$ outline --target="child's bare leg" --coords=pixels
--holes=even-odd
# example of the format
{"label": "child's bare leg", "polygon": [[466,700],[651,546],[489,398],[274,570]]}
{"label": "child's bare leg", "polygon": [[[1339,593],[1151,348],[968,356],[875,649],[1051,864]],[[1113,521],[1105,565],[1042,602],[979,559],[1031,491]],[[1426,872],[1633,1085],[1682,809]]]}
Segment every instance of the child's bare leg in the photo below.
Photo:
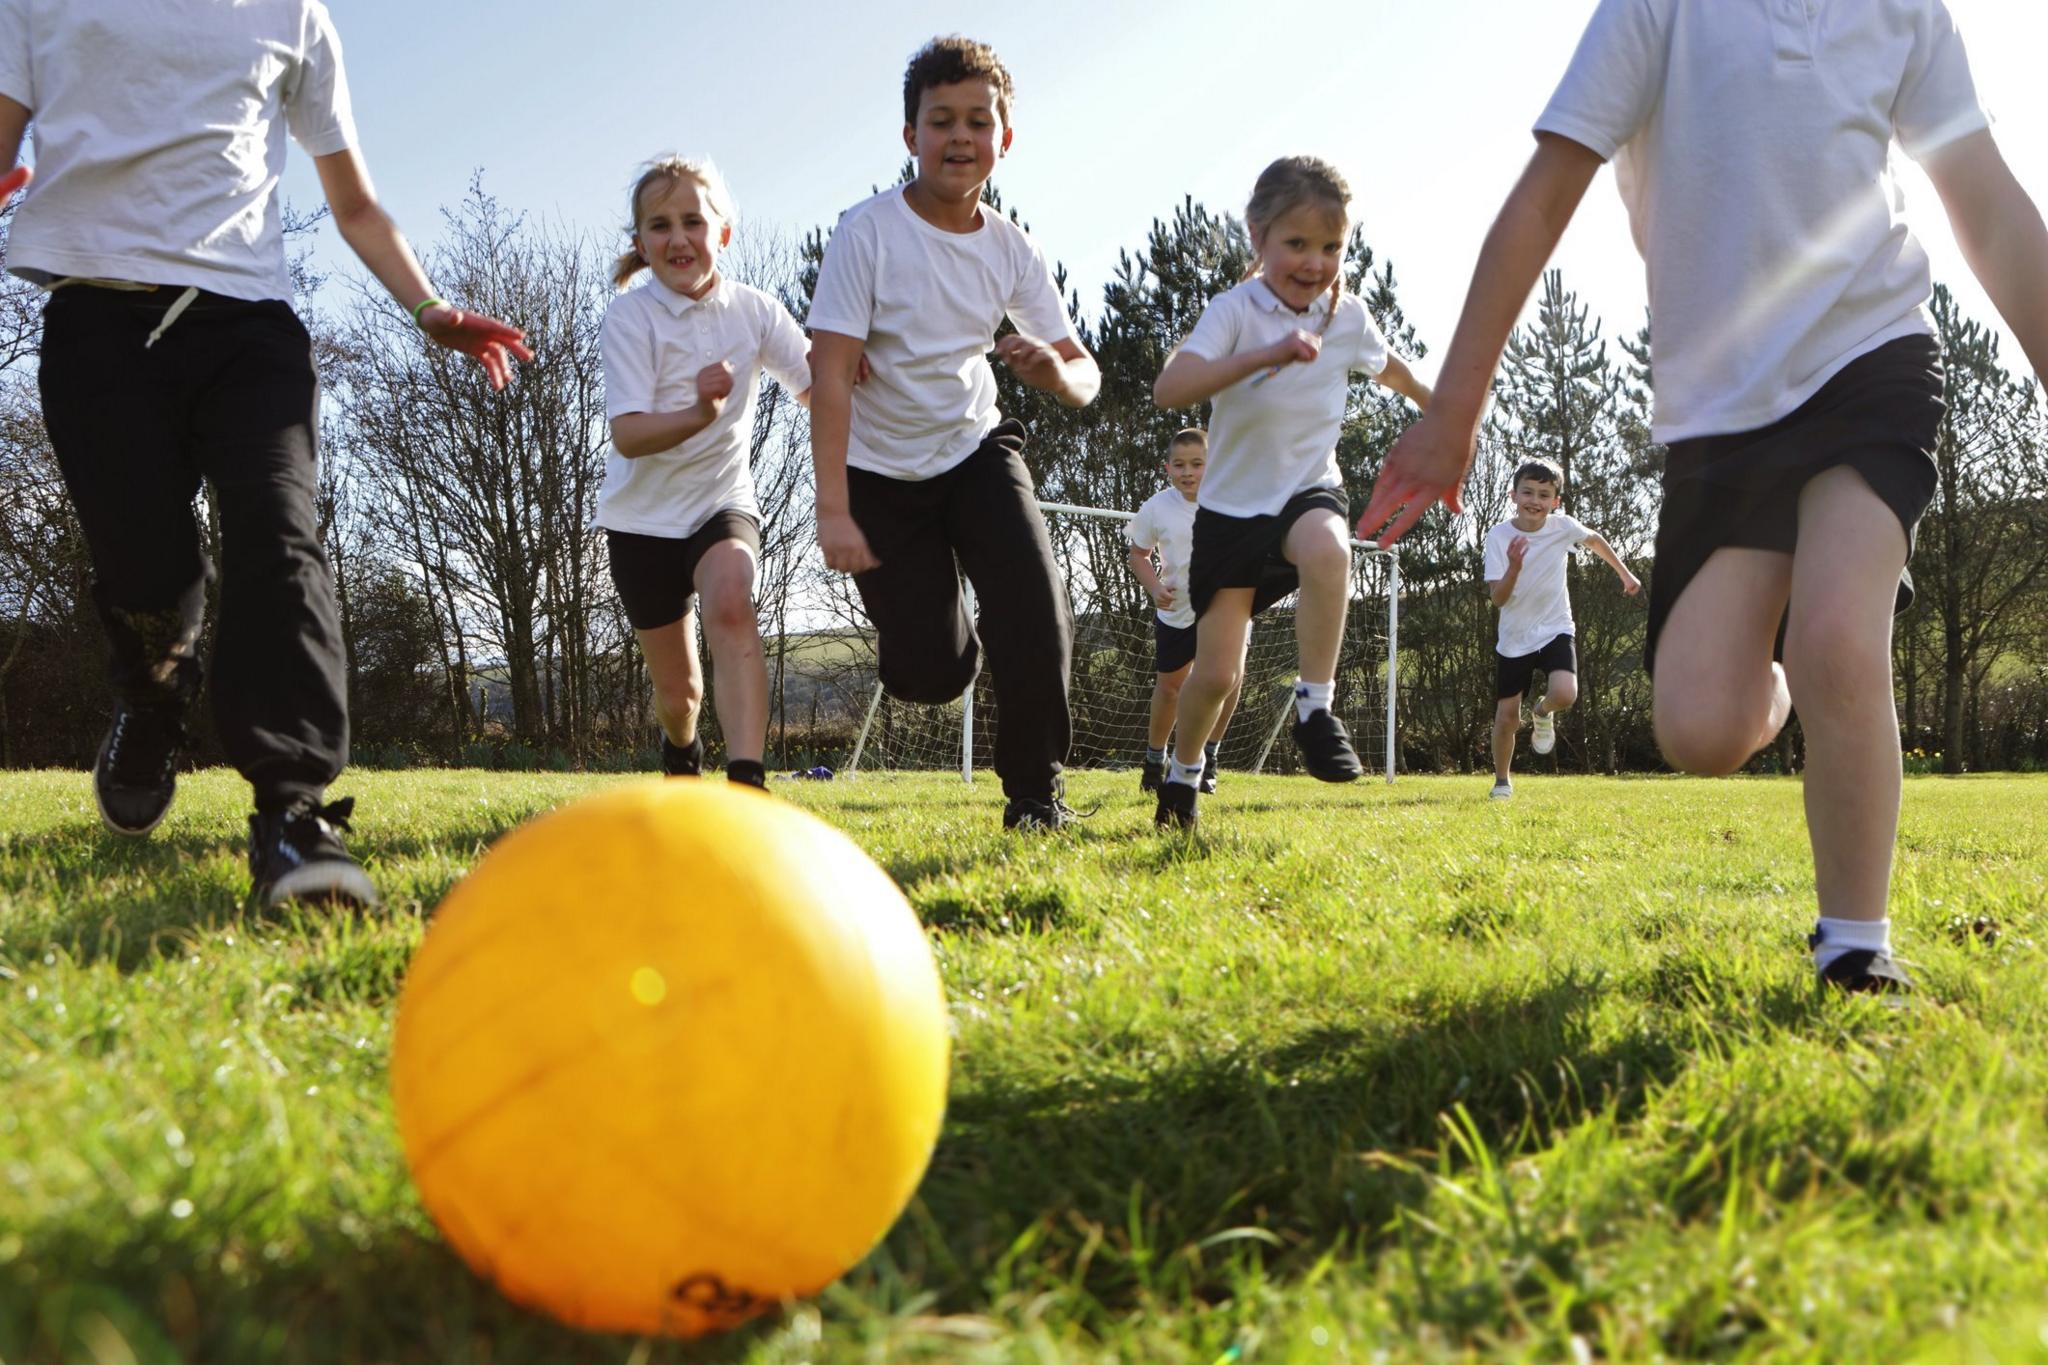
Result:
{"label": "child's bare leg", "polygon": [[679,748],[688,748],[697,737],[697,726],[704,693],[703,675],[695,644],[697,616],[694,604],[678,621],[662,627],[635,632],[648,668],[657,719],[669,741]]}
{"label": "child's bare leg", "polygon": [[1348,531],[1342,519],[1327,509],[1314,509],[1296,520],[1285,538],[1283,553],[1299,574],[1300,586],[1295,620],[1300,654],[1301,677],[1312,684],[1333,682],[1340,654],[1349,589],[1351,561]]}
{"label": "child's bare leg", "polygon": [[1773,551],[1727,547],[1714,551],[1674,604],[1657,643],[1653,681],[1653,723],[1660,749],[1671,766],[1687,773],[1721,775],[1735,771],[1782,728],[1791,706],[1782,669],[1772,662],[1773,644],[1791,592],[1792,556]]}
{"label": "child's bare leg", "polygon": [[[1207,737],[1210,743],[1220,744],[1227,730],[1241,697],[1243,677],[1241,668],[1238,679],[1225,699],[1217,720]],[[1246,644],[1248,649],[1248,634]]]}
{"label": "child's bare leg", "polygon": [[696,567],[695,585],[702,601],[704,631],[717,685],[716,706],[729,760],[760,761],[764,752],[768,705],[768,688],[764,654],[752,597],[755,575],[754,558],[740,542],[727,539],[707,549]]}
{"label": "child's bare leg", "polygon": [[1192,666],[1192,662],[1172,672],[1156,674],[1155,686],[1151,699],[1147,747],[1154,750],[1164,749],[1171,735],[1177,714],[1181,692]]}
{"label": "child's bare leg", "polygon": [[1220,588],[1197,623],[1197,651],[1181,690],[1173,759],[1184,768],[1200,769],[1204,761],[1203,740],[1213,731],[1226,701],[1241,685],[1253,594],[1250,588]]}
{"label": "child's bare leg", "polygon": [[1806,743],[1805,808],[1815,860],[1816,888],[1822,917],[1852,920],[1884,919],[1901,793],[1901,761],[1891,668],[1891,633],[1895,588],[1909,548],[1897,518],[1856,471],[1839,466],[1815,476],[1804,488],[1799,503],[1799,544],[1791,575],[1791,608],[1785,652],[1786,674],[1800,714]]}
{"label": "child's bare leg", "polygon": [[1545,693],[1536,705],[1535,710],[1536,715],[1553,715],[1568,709],[1575,703],[1577,694],[1575,673],[1560,670],[1548,674]]}
{"label": "child's bare leg", "polygon": [[1492,749],[1495,760],[1497,782],[1508,782],[1517,735],[1521,725],[1521,696],[1498,699],[1492,734]]}

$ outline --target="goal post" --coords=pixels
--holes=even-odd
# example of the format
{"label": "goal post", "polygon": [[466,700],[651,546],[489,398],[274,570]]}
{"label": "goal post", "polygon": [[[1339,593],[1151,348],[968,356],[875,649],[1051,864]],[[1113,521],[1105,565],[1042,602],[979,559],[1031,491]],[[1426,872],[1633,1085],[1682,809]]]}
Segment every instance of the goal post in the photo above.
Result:
{"label": "goal post", "polygon": [[[1135,767],[1146,749],[1153,670],[1153,605],[1129,571],[1124,527],[1132,512],[1040,502],[1075,617],[1069,705],[1075,721],[1071,768]],[[1353,539],[1349,602],[1337,678],[1337,707],[1363,760],[1392,783],[1397,770],[1399,563],[1393,552]],[[890,698],[877,680],[869,690],[845,776],[891,770],[958,771],[970,783],[977,768],[992,767],[994,731],[1001,723],[986,670],[964,697],[942,706],[917,705]],[[1281,740],[1292,708],[1297,659],[1291,595],[1261,614],[1253,623],[1239,708],[1219,748],[1219,767],[1243,772],[1294,771],[1300,767],[1294,749]],[[975,611],[972,589],[962,580],[969,611]]]}

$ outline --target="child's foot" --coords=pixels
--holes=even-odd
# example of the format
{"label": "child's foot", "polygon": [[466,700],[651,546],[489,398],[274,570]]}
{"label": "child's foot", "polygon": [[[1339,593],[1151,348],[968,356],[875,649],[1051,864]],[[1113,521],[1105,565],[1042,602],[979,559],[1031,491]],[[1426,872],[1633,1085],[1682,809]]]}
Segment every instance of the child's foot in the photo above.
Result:
{"label": "child's foot", "polygon": [[1821,986],[1852,994],[1907,995],[1914,990],[1913,982],[1902,966],[1887,953],[1870,950],[1850,950],[1839,955],[1817,974]]}
{"label": "child's foot", "polygon": [[1147,758],[1144,761],[1141,773],[1141,793],[1157,793],[1163,781],[1165,768],[1164,763]]}
{"label": "child's foot", "polygon": [[753,760],[735,759],[728,762],[726,772],[729,783],[748,786],[765,791],[767,786],[766,769],[761,762]]}
{"label": "child's foot", "polygon": [[1064,783],[1056,779],[1052,790],[1040,798],[1011,798],[1006,805],[1003,818],[1004,829],[1019,832],[1055,832],[1093,813],[1093,809],[1085,814],[1069,807],[1064,800]]}
{"label": "child's foot", "polygon": [[661,741],[662,759],[662,770],[666,776],[701,776],[706,751],[700,737],[694,737],[688,746],[677,746],[664,734]]}
{"label": "child's foot", "polygon": [[289,901],[351,905],[364,908],[377,904],[377,894],[367,875],[345,848],[338,831],[348,829],[354,798],[345,798],[322,806],[307,798],[280,810],[251,814],[249,856],[252,878],[252,895],[264,909],[274,909]]}
{"label": "child's foot", "polygon": [[1160,786],[1155,814],[1155,826],[1161,829],[1194,830],[1198,824],[1196,786],[1178,782],[1165,782]]}
{"label": "child's foot", "polygon": [[138,709],[117,700],[114,718],[99,750],[93,770],[94,795],[104,824],[113,833],[134,837],[146,835],[165,817],[175,795],[175,774],[186,736],[181,709]]}
{"label": "child's foot", "polygon": [[1489,800],[1501,801],[1510,800],[1514,794],[1510,780],[1505,778],[1497,778],[1493,784],[1489,794]]}
{"label": "child's foot", "polygon": [[1543,755],[1551,753],[1554,748],[1556,737],[1555,714],[1539,712],[1534,717],[1531,730],[1531,748],[1536,754]]}
{"label": "child's foot", "polygon": [[1217,761],[1214,754],[1206,754],[1203,771],[1197,785],[1200,794],[1213,794],[1217,787]]}
{"label": "child's foot", "polygon": [[1362,777],[1363,769],[1342,723],[1328,709],[1316,709],[1304,720],[1298,719],[1292,731],[1294,740],[1301,753],[1304,765],[1311,775],[1322,781],[1335,783],[1350,782]]}

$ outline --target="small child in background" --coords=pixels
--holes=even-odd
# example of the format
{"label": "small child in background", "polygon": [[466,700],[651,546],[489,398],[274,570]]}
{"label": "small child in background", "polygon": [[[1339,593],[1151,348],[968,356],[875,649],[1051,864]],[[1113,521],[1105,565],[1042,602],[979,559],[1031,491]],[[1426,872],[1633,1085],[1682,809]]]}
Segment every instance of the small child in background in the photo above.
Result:
{"label": "small child in background", "polygon": [[[1127,526],[1131,570],[1155,604],[1155,683],[1150,702],[1147,747],[1141,778],[1141,792],[1156,793],[1163,782],[1166,748],[1177,717],[1179,696],[1196,652],[1196,614],[1188,599],[1188,571],[1199,490],[1207,463],[1207,435],[1198,428],[1183,428],[1170,441],[1164,466],[1170,485],[1144,502]],[[1241,687],[1233,688],[1203,746],[1204,764],[1198,787],[1203,794],[1215,791],[1218,749],[1240,695]]]}
{"label": "small child in background", "polygon": [[1536,670],[1546,672],[1546,691],[1534,709],[1531,746],[1537,754],[1549,754],[1555,746],[1555,716],[1576,701],[1575,628],[1568,594],[1566,559],[1572,550],[1583,544],[1616,571],[1625,594],[1635,596],[1642,586],[1605,539],[1559,510],[1562,473],[1546,459],[1523,462],[1514,475],[1512,493],[1516,515],[1490,529],[1484,544],[1483,570],[1492,602],[1500,611],[1496,649],[1497,677],[1493,748],[1497,771],[1490,799],[1511,798],[1510,769],[1524,695]]}

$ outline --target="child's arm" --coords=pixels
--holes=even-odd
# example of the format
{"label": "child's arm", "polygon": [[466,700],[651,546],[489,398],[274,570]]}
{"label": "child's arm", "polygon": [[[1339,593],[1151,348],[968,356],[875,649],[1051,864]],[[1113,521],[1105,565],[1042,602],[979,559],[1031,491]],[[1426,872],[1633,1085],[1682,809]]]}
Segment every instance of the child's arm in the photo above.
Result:
{"label": "child's arm", "polygon": [[32,111],[12,98],[0,94],[0,165],[9,168],[4,176],[0,176],[0,208],[4,208],[9,198],[28,183],[32,176],[31,168],[17,164],[22,142]]}
{"label": "child's arm", "polygon": [[865,344],[864,339],[821,330],[813,334],[810,360],[812,379],[810,390],[811,440],[816,490],[817,539],[829,569],[852,574],[874,569],[880,564],[850,513],[846,467],[853,391]]}
{"label": "child's arm", "polygon": [[1260,371],[1316,360],[1322,341],[1312,333],[1298,329],[1292,335],[1271,346],[1212,359],[1177,348],[1169,358],[1155,382],[1154,405],[1165,410],[1197,405],[1232,385]]}
{"label": "child's arm", "polygon": [[[376,199],[360,156],[353,148],[314,158],[324,194],[342,239],[395,299],[410,310],[432,298],[434,294],[406,240]],[[511,358],[530,361],[533,353],[523,343],[523,331],[495,319],[461,310],[439,301],[415,314],[420,328],[436,343],[472,356],[483,365],[493,389],[502,389],[509,380]]]}
{"label": "child's arm", "polygon": [[1380,385],[1402,395],[1422,410],[1428,411],[1433,397],[1430,387],[1422,383],[1399,356],[1389,353],[1385,366],[1375,378]]}
{"label": "child's arm", "polygon": [[2036,205],[2013,175],[1988,129],[1965,135],[1926,160],[1924,166],[1941,199],[1964,258],[2020,344],[2036,374],[2048,379],[2048,230]]}
{"label": "child's arm", "polygon": [[1493,606],[1501,608],[1511,598],[1519,576],[1530,541],[1526,535],[1517,535],[1509,543],[1506,549],[1507,568],[1502,577],[1488,581],[1489,594]]}
{"label": "child's arm", "polygon": [[1597,556],[1609,565],[1618,575],[1625,595],[1634,596],[1640,591],[1641,583],[1604,538],[1596,533],[1589,533],[1584,543]]}
{"label": "child's arm", "polygon": [[669,450],[705,430],[717,419],[734,387],[734,372],[726,361],[702,368],[695,378],[698,401],[689,408],[665,412],[631,412],[612,417],[609,423],[613,446],[621,456],[629,460]]}
{"label": "child's arm", "polygon": [[1144,587],[1155,606],[1162,610],[1171,610],[1173,603],[1172,592],[1157,576],[1152,553],[1149,549],[1132,546],[1129,552],[1129,563],[1132,572]]}
{"label": "child's arm", "polygon": [[1538,148],[1502,207],[1483,245],[1465,304],[1441,369],[1436,402],[1391,447],[1356,532],[1364,540],[1385,525],[1381,546],[1394,542],[1440,499],[1455,513],[1463,511],[1462,482],[1471,460],[1494,370],[1521,309],[1603,160],[1592,149],[1552,133],[1538,134]]}
{"label": "child's arm", "polygon": [[1050,393],[1062,404],[1072,407],[1084,407],[1093,401],[1100,388],[1101,376],[1097,363],[1078,343],[1067,337],[1049,344],[1013,331],[995,344],[994,354],[1011,368],[1020,380],[1029,387]]}

